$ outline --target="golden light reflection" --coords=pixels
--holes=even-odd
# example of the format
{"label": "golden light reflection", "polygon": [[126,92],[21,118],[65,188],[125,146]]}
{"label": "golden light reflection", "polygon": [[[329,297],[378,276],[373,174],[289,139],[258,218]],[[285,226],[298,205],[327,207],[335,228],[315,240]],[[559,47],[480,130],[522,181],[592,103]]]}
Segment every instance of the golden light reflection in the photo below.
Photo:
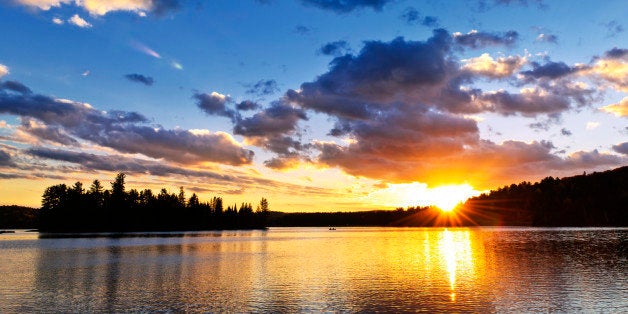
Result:
{"label": "golden light reflection", "polygon": [[450,231],[446,229],[441,233],[441,237],[439,241],[439,247],[443,263],[444,263],[447,270],[450,289],[450,298],[451,302],[456,302],[456,278],[458,274],[468,274],[473,268],[473,259],[469,230],[461,231]]}

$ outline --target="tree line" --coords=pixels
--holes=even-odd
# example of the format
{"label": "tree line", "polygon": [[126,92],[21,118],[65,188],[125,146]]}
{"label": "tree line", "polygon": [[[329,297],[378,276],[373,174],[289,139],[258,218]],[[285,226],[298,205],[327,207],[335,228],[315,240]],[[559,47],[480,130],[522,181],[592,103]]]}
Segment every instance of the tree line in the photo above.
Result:
{"label": "tree line", "polygon": [[468,200],[461,209],[465,213],[475,220],[480,225],[554,226],[628,226],[628,166],[602,172],[562,178],[547,177],[537,183],[523,182],[502,187]]}
{"label": "tree line", "polygon": [[46,188],[42,198],[42,205],[39,217],[39,230],[45,232],[111,232],[134,231],[167,231],[265,228],[270,209],[267,198],[262,198],[255,210],[251,203],[244,203],[225,206],[222,197],[214,197],[203,203],[194,192],[188,199],[182,186],[177,193],[170,193],[163,187],[157,195],[150,189],[137,190],[133,189],[127,191],[125,185],[126,174],[120,172],[111,183],[111,189],[105,189],[99,180],[94,180],[86,190],[81,182],[77,182],[73,185],[59,184]]}

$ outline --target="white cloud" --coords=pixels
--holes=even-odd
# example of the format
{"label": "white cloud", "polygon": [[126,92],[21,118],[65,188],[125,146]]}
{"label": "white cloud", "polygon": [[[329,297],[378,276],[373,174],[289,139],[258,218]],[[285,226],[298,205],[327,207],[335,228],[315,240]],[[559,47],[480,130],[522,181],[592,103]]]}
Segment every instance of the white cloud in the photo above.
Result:
{"label": "white cloud", "polygon": [[58,18],[54,18],[53,17],[52,22],[55,24],[59,25],[64,24],[64,21],[62,19]]}
{"label": "white cloud", "polygon": [[88,28],[92,27],[92,24],[91,24],[82,18],[77,14],[74,14],[68,21],[68,22],[82,28]]}
{"label": "white cloud", "polygon": [[14,2],[24,5],[38,8],[42,10],[48,10],[52,7],[60,7],[62,3],[63,4],[72,2],[72,0],[17,0]]}
{"label": "white cloud", "polygon": [[586,127],[587,130],[593,130],[597,128],[600,124],[599,122],[587,122]]}
{"label": "white cloud", "polygon": [[97,15],[101,16],[113,11],[127,11],[134,12],[141,16],[146,16],[146,12],[153,8],[153,0],[14,0],[16,3],[31,7],[34,7],[43,10],[49,10],[53,7],[59,7],[63,4],[72,4],[83,8],[92,15]]}
{"label": "white cloud", "polygon": [[145,16],[145,12],[151,9],[153,5],[153,1],[149,0],[85,0],[81,1],[77,1],[77,4],[81,6],[91,14],[94,15],[99,15],[101,16],[113,11],[129,11],[137,13],[141,16]]}
{"label": "white cloud", "polygon": [[9,74],[9,68],[6,66],[2,64],[0,64],[0,78],[1,78],[6,75]]}

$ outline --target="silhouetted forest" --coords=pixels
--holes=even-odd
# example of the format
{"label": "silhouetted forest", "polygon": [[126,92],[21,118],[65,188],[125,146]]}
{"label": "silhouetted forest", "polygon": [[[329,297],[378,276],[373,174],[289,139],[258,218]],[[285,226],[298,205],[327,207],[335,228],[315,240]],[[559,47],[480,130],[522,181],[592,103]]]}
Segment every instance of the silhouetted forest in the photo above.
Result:
{"label": "silhouetted forest", "polygon": [[536,183],[525,182],[509,185],[468,200],[461,209],[461,213],[465,214],[480,225],[550,226],[628,226],[628,166],[604,172],[580,175],[561,179],[548,177]]}
{"label": "silhouetted forest", "polygon": [[186,199],[184,189],[172,194],[163,189],[156,195],[150,189],[125,191],[124,174],[119,174],[111,184],[111,190],[106,190],[97,179],[85,190],[79,181],[72,186],[62,184],[49,187],[45,191],[41,210],[17,206],[0,206],[0,228],[34,228],[39,215],[40,231],[82,232],[91,231],[157,231],[261,228],[267,226],[471,226],[475,225],[494,226],[628,226],[628,166],[608,171],[563,178],[548,177],[536,183],[524,182],[508,185],[470,199],[451,214],[445,213],[434,207],[410,207],[406,209],[353,212],[291,213],[269,212],[268,201],[264,197],[254,212],[252,204],[243,204],[224,207],[222,197],[213,197],[209,202],[201,202],[195,194]]}
{"label": "silhouetted forest", "polygon": [[427,222],[429,219],[416,220],[417,216],[424,218],[424,214],[436,211],[436,209],[428,207],[410,207],[405,210],[401,207],[394,211],[388,210],[360,211],[356,212],[325,212],[303,213],[288,213],[272,212],[270,222],[270,226],[289,226],[302,227],[325,226],[400,226],[419,225],[420,222]]}
{"label": "silhouetted forest", "polygon": [[209,202],[201,202],[195,193],[187,199],[182,186],[177,194],[168,192],[165,188],[155,195],[150,189],[125,191],[125,174],[119,173],[111,184],[111,189],[106,190],[98,180],[94,180],[88,189],[84,189],[80,181],[71,186],[61,184],[48,187],[44,192],[39,220],[39,230],[45,232],[110,232],[133,231],[166,231],[264,228],[269,211],[268,201],[263,197],[255,211],[251,203],[242,203],[239,208],[235,205],[224,207],[222,197],[213,197]]}
{"label": "silhouetted forest", "polygon": [[401,208],[391,211],[344,212],[326,213],[274,213],[270,225],[277,226],[474,226],[478,225],[485,226],[628,226],[628,166],[604,172],[580,175],[561,179],[548,177],[536,183],[524,182],[502,187],[470,199],[452,213],[445,213],[434,207],[410,207],[405,210]]}
{"label": "silhouetted forest", "polygon": [[0,206],[0,229],[32,229],[37,228],[37,225],[39,210],[35,208],[20,206],[12,205],[10,206]]}

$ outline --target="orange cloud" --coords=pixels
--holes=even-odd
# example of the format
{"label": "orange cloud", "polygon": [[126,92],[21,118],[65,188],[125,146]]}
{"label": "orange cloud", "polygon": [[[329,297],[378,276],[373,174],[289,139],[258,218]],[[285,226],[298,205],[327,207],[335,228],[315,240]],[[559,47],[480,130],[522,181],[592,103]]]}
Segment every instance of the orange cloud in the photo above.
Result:
{"label": "orange cloud", "polygon": [[520,69],[527,61],[525,57],[516,56],[502,57],[497,58],[497,60],[493,59],[487,52],[478,57],[464,60],[461,60],[465,63],[462,69],[481,75],[493,78],[502,78],[510,76],[516,71]]}
{"label": "orange cloud", "polygon": [[628,117],[628,97],[624,97],[622,100],[617,103],[605,106],[601,108],[600,109],[605,112],[613,114],[618,117]]}

